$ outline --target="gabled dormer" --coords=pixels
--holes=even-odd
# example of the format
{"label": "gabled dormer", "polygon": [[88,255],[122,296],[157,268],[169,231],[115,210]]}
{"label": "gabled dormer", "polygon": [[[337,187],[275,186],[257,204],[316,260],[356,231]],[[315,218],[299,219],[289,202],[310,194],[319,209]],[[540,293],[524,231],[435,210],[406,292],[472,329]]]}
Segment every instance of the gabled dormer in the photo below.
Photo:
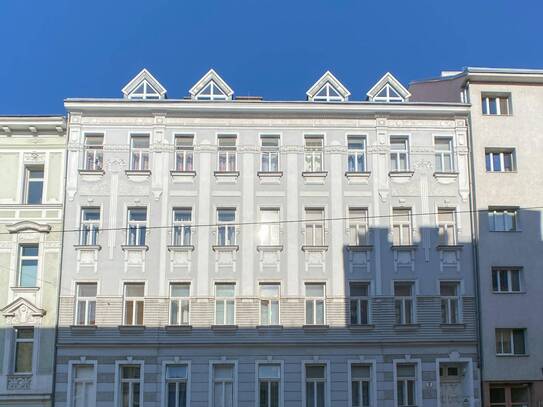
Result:
{"label": "gabled dormer", "polygon": [[388,72],[367,92],[368,100],[374,102],[383,102],[387,103],[394,102],[405,102],[411,95],[405,87],[389,72]]}
{"label": "gabled dormer", "polygon": [[166,96],[166,90],[158,81],[147,69],[144,69],[134,77],[122,90],[124,98],[136,100],[153,100],[164,99]]}
{"label": "gabled dormer", "polygon": [[232,100],[233,91],[225,81],[212,69],[210,69],[189,91],[192,100],[217,101]]}
{"label": "gabled dormer", "polygon": [[308,100],[318,102],[340,102],[347,101],[350,93],[346,87],[329,71],[326,71],[319,79],[306,93]]}

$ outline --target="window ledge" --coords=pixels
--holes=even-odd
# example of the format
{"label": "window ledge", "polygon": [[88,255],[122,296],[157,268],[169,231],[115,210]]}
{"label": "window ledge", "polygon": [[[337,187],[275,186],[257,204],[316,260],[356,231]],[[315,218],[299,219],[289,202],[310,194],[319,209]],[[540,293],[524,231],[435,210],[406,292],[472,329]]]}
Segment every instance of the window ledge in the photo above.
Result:
{"label": "window ledge", "polygon": [[282,251],[283,249],[283,245],[257,245],[257,251],[261,252],[265,252]]}
{"label": "window ledge", "polygon": [[416,323],[412,323],[414,324],[394,324],[394,329],[400,331],[410,331],[417,330],[420,328],[420,324]]}
{"label": "window ledge", "polygon": [[101,250],[101,245],[74,245],[74,249],[77,250],[92,250],[97,251]]}
{"label": "window ledge", "polygon": [[192,329],[192,325],[166,325],[165,328],[166,331],[173,333],[177,333],[190,332]]}
{"label": "window ledge", "polygon": [[149,246],[145,245],[121,245],[121,249],[124,251],[147,251],[149,250]]}
{"label": "window ledge", "polygon": [[466,324],[462,323],[446,324],[441,323],[440,326],[441,329],[446,330],[463,330],[466,328]]}
{"label": "window ledge", "polygon": [[213,245],[212,248],[213,251],[218,251],[229,252],[238,251],[239,249],[239,245]]}
{"label": "window ledge", "polygon": [[394,178],[410,178],[414,175],[414,171],[410,170],[406,170],[408,171],[389,171],[389,177]]}
{"label": "window ledge", "polygon": [[501,295],[515,295],[524,294],[528,293],[524,290],[520,291],[492,291],[492,294]]}
{"label": "window ledge", "polygon": [[193,183],[196,176],[196,172],[194,171],[184,171],[172,170],[171,169],[170,174],[174,183],[178,182],[181,183],[185,182],[188,183]]}
{"label": "window ledge", "polygon": [[258,177],[263,178],[279,178],[283,176],[283,172],[281,171],[258,171],[257,174]]}
{"label": "window ledge", "polygon": [[496,354],[496,357],[501,358],[510,358],[519,357],[521,358],[528,357],[531,355],[527,354]]}
{"label": "window ledge", "polygon": [[326,245],[317,246],[311,245],[303,245],[302,247],[302,251],[307,252],[325,252],[328,250],[328,246]]}
{"label": "window ledge", "polygon": [[347,248],[348,251],[356,252],[369,251],[373,250],[373,245],[348,245]]}
{"label": "window ledge", "polygon": [[119,325],[118,328],[121,333],[140,333],[144,332],[145,328],[145,325]]}
{"label": "window ledge", "polygon": [[279,331],[283,329],[283,326],[281,325],[257,325],[256,328],[260,331]]}
{"label": "window ledge", "polygon": [[239,177],[240,173],[239,171],[214,171],[214,176],[219,178],[224,177]]}
{"label": "window ledge", "polygon": [[11,287],[11,289],[13,292],[20,293],[34,293],[39,291],[40,289],[40,287],[26,287],[15,286]]}
{"label": "window ledge", "polygon": [[130,177],[147,177],[151,175],[151,170],[125,170],[125,174]]}
{"label": "window ledge", "polygon": [[405,250],[416,250],[418,246],[416,245],[391,245],[391,249],[394,250],[400,250],[398,251]]}
{"label": "window ledge", "polygon": [[194,248],[196,248],[192,245],[168,245],[167,247],[168,251],[181,252],[185,252],[194,251]]}
{"label": "window ledge", "polygon": [[305,171],[301,173],[303,178],[304,178],[304,182],[307,184],[324,184],[327,176],[328,171],[312,172]]}
{"label": "window ledge", "polygon": [[105,173],[106,172],[102,169],[97,170],[79,169],[79,174],[83,176],[96,176],[100,177],[104,175]]}
{"label": "window ledge", "polygon": [[235,331],[238,329],[238,325],[211,325],[211,329],[215,331]]}
{"label": "window ledge", "polygon": [[374,329],[376,325],[372,324],[351,324],[348,326],[351,331],[369,331]]}
{"label": "window ledge", "polygon": [[86,333],[95,332],[97,329],[97,325],[71,325],[70,328],[71,331],[75,333]]}
{"label": "window ledge", "polygon": [[367,184],[369,180],[371,173],[372,172],[366,171],[356,172],[348,171],[346,173],[345,171],[345,176],[350,184]]}
{"label": "window ledge", "polygon": [[325,331],[329,329],[329,325],[326,324],[322,325],[304,324],[303,327],[304,330],[311,331]]}
{"label": "window ledge", "polygon": [[439,250],[450,251],[462,250],[463,246],[464,245],[437,245],[437,249]]}
{"label": "window ledge", "polygon": [[502,174],[500,175],[507,174],[516,174],[519,172],[516,169],[515,170],[507,171],[492,171],[486,170],[485,173],[488,174]]}
{"label": "window ledge", "polygon": [[434,174],[433,174],[435,178],[457,178],[459,174],[458,172],[454,172],[450,171],[452,172],[434,172]]}

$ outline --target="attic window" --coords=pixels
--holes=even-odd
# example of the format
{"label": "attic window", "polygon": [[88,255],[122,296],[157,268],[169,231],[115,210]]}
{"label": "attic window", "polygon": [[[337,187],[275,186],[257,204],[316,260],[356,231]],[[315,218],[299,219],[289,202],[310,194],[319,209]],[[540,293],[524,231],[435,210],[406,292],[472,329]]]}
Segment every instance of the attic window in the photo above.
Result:
{"label": "attic window", "polygon": [[227,95],[223,91],[214,81],[210,81],[196,96],[196,100],[227,100]]}
{"label": "attic window", "polygon": [[338,91],[330,84],[326,83],[315,95],[313,98],[313,101],[320,102],[339,102],[344,101],[344,97],[340,95]]}
{"label": "attic window", "polygon": [[142,81],[128,96],[129,99],[143,100],[148,99],[160,99],[160,94],[146,81]]}
{"label": "attic window", "polygon": [[387,83],[375,96],[373,99],[374,102],[387,102],[385,103],[394,102],[404,102],[405,100],[391,85]]}

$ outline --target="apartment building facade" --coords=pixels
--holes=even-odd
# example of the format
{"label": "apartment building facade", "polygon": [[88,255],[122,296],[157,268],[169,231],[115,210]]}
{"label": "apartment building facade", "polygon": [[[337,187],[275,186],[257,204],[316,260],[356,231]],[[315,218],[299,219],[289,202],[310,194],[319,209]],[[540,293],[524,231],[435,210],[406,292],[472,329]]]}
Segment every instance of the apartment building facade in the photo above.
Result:
{"label": "apartment building facade", "polygon": [[58,116],[1,116],[0,121],[0,310],[0,406],[51,406],[53,382],[56,315],[60,269],[62,236],[65,148],[65,119]]}
{"label": "apartment building facade", "polygon": [[166,99],[166,89],[145,69],[125,86],[122,99],[68,99],[65,103],[69,121],[63,266],[60,295],[55,406],[214,406],[314,407],[349,406],[478,406],[480,397],[477,351],[476,312],[469,206],[468,106],[460,103],[411,103],[408,91],[388,73],[368,93],[368,101],[351,103],[349,91],[329,71],[308,90],[306,101],[274,102],[239,97],[213,69],[190,89],[190,99]]}
{"label": "apartment building facade", "polygon": [[541,215],[542,185],[538,162],[543,145],[541,113],[543,109],[543,70],[470,68],[457,72],[444,72],[440,78],[411,83],[410,89],[416,101],[451,102],[463,101],[471,104],[471,139],[473,186],[473,206],[477,211],[474,217],[474,238],[477,243],[481,332],[482,372],[485,406],[540,406],[543,400],[543,326],[539,310],[543,309],[543,277],[538,256],[543,247]]}

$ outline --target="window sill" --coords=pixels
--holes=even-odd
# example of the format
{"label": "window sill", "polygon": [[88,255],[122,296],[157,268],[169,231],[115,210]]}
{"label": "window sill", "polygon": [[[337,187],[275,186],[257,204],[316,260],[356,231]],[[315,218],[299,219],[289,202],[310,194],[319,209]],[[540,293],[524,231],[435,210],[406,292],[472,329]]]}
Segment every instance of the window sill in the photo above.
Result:
{"label": "window sill", "polygon": [[118,328],[121,333],[140,333],[144,332],[146,326],[142,325],[119,325]]}
{"label": "window sill", "polygon": [[262,252],[269,252],[282,251],[283,249],[283,245],[257,245],[257,251]]}
{"label": "window sill", "polygon": [[373,245],[348,245],[347,248],[348,251],[357,252],[369,251],[373,250]]}
{"label": "window sill", "polygon": [[405,170],[407,171],[389,171],[389,177],[394,178],[410,178],[414,175],[414,171],[410,170]]}
{"label": "window sill", "polygon": [[394,324],[393,328],[398,331],[414,331],[419,329],[421,324],[415,323],[412,324]]}
{"label": "window sill", "polygon": [[192,245],[168,245],[167,247],[168,251],[179,252],[189,252],[194,251],[195,247]]}
{"label": "window sill", "polygon": [[321,325],[304,324],[306,325],[303,325],[303,329],[307,331],[325,331],[329,329],[329,325],[325,324]]}
{"label": "window sill", "polygon": [[521,358],[528,357],[531,355],[527,354],[496,354],[496,357],[501,358],[512,358],[519,357]]}
{"label": "window sill", "polygon": [[257,176],[261,178],[274,177],[279,177],[279,178],[283,176],[283,172],[281,171],[258,171],[257,174]]}
{"label": "window sill", "polygon": [[437,245],[437,250],[450,251],[462,250],[463,246],[464,245]]}
{"label": "window sill", "polygon": [[106,173],[105,172],[103,169],[93,170],[84,169],[80,169],[79,172],[80,175],[83,176],[101,177],[102,176]]}
{"label": "window sill", "polygon": [[309,245],[303,245],[301,249],[305,252],[325,252],[328,250],[328,246],[326,245],[319,246]]}
{"label": "window sill", "polygon": [[121,249],[124,251],[147,251],[149,250],[149,246],[145,245],[121,245]]}
{"label": "window sill", "polygon": [[519,172],[516,169],[515,170],[507,171],[492,171],[486,170],[485,173],[488,174],[502,174],[500,175],[507,174],[516,174]]}
{"label": "window sill", "polygon": [[151,175],[151,170],[125,170],[125,174],[130,177],[147,177]]}
{"label": "window sill", "polygon": [[194,171],[185,171],[171,170],[170,172],[173,182],[186,183],[193,183],[196,176],[196,172]]}
{"label": "window sill", "polygon": [[237,325],[211,325],[211,329],[215,331],[223,331],[230,332],[235,331],[239,328],[238,327]]}
{"label": "window sill", "polygon": [[166,331],[173,333],[183,333],[190,332],[192,329],[192,325],[166,325],[165,328]]}
{"label": "window sill", "polygon": [[97,325],[71,325],[70,328],[71,331],[75,333],[86,333],[95,332],[97,329]]}
{"label": "window sill", "polygon": [[239,171],[214,171],[214,175],[217,183],[236,183],[240,173]]}
{"label": "window sill", "polygon": [[304,182],[307,184],[324,184],[325,180],[327,176],[327,171],[313,172],[304,171],[303,173],[302,171],[302,177],[304,178]]}
{"label": "window sill", "polygon": [[520,295],[528,293],[524,290],[522,291],[510,291],[512,292],[504,291],[492,291],[492,294],[501,295]]}
{"label": "window sill", "polygon": [[16,293],[34,293],[39,291],[40,289],[40,287],[27,287],[13,286],[15,287],[11,287],[11,290]]}
{"label": "window sill", "polygon": [[466,328],[466,324],[462,323],[446,324],[441,323],[440,326],[440,327],[442,330],[451,331],[463,330]]}
{"label": "window sill", "polygon": [[376,325],[372,324],[352,324],[348,326],[351,331],[356,331],[354,332],[362,331],[360,332],[366,331],[370,331],[374,329]]}
{"label": "window sill", "polygon": [[213,245],[212,248],[213,251],[226,252],[231,252],[238,251],[239,249],[239,245]]}
{"label": "window sill", "polygon": [[280,331],[284,328],[283,327],[282,325],[257,325],[256,328],[257,330],[262,331]]}
{"label": "window sill", "polygon": [[458,172],[454,172],[450,171],[452,172],[434,172],[434,174],[433,174],[435,178],[457,178],[459,174]]}
{"label": "window sill", "polygon": [[400,251],[403,250],[416,250],[418,246],[416,245],[391,245],[391,249]]}
{"label": "window sill", "polygon": [[90,250],[97,251],[101,250],[101,245],[74,245],[74,249],[77,250]]}
{"label": "window sill", "polygon": [[367,171],[359,172],[354,172],[348,171],[344,173],[349,183],[362,183],[367,184],[370,176],[371,172]]}

